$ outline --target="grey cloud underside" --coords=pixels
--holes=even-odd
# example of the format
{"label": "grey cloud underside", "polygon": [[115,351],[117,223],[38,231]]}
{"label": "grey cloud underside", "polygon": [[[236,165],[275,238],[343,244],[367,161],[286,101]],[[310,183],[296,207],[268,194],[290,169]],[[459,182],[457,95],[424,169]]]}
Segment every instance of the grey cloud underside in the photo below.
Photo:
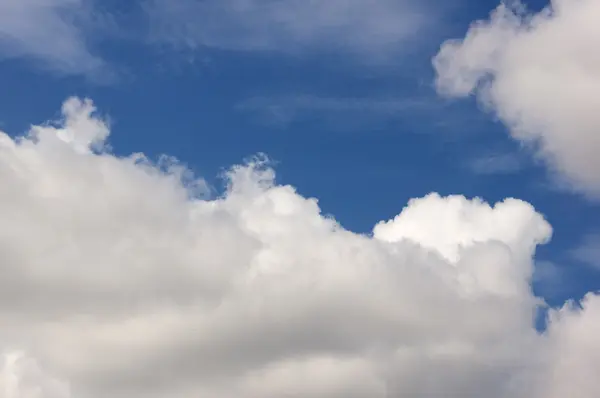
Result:
{"label": "grey cloud underside", "polygon": [[228,191],[214,200],[194,199],[184,170],[175,162],[157,167],[139,155],[118,158],[102,150],[110,130],[94,115],[92,102],[70,99],[63,105],[64,124],[32,128],[29,138],[17,141],[0,134],[0,259],[0,350],[6,354],[0,373],[0,390],[6,398],[252,397],[394,397],[483,396],[497,398],[558,398],[577,388],[579,398],[597,397],[600,388],[592,377],[582,382],[579,375],[599,365],[597,335],[600,319],[600,298],[590,293],[580,310],[568,308],[552,312],[554,318],[546,335],[539,335],[531,323],[538,302],[530,290],[535,247],[549,240],[552,228],[529,204],[512,198],[492,206],[459,196],[444,197],[434,194],[410,201],[396,218],[376,224],[372,237],[355,234],[321,215],[316,200],[299,196],[291,186],[275,185],[273,170],[259,161],[230,169]]}

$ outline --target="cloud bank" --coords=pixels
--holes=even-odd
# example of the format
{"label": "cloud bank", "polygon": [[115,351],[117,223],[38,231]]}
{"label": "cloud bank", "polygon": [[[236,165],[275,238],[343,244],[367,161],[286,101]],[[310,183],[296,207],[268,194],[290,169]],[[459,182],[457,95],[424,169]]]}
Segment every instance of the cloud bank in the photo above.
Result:
{"label": "cloud bank", "polygon": [[93,53],[88,46],[84,25],[92,23],[93,15],[91,3],[85,0],[2,0],[0,4],[0,58],[23,58],[35,60],[40,67],[63,74],[74,74],[97,75],[102,72],[105,67],[104,61]]}
{"label": "cloud bank", "polygon": [[463,97],[474,94],[487,109],[493,111],[509,128],[513,137],[522,142],[534,145],[547,164],[574,189],[600,199],[600,174],[596,172],[600,167],[600,112],[600,57],[596,50],[600,35],[600,2],[593,0],[553,0],[550,5],[538,13],[529,13],[519,2],[502,3],[491,14],[488,20],[474,22],[463,39],[446,41],[433,61],[437,74],[437,88],[441,94]]}
{"label": "cloud bank", "polygon": [[365,0],[318,0],[314,1],[296,0],[281,1],[265,0],[149,0],[144,3],[152,38],[156,42],[168,43],[193,49],[208,47],[249,51],[275,51],[289,53],[297,53],[307,50],[332,50],[381,57],[387,52],[396,52],[408,38],[414,38],[420,28],[431,18],[433,14],[423,12],[423,5],[411,0],[380,0],[376,2]]}
{"label": "cloud bank", "polygon": [[553,312],[546,334],[538,334],[532,323],[538,302],[530,287],[536,246],[550,240],[551,226],[530,204],[511,198],[491,206],[479,200],[433,194],[410,201],[395,218],[377,223],[371,236],[355,234],[320,213],[317,200],[300,196],[291,186],[276,185],[273,170],[260,160],[229,170],[225,194],[213,199],[201,199],[204,181],[194,178],[173,160],[154,164],[139,154],[119,158],[107,151],[108,126],[97,116],[92,102],[71,98],[63,104],[63,122],[33,127],[27,136],[16,139],[0,133],[0,274],[0,353],[0,395],[7,398],[157,398],[167,397],[256,398],[303,397],[344,398],[478,396],[497,398],[594,398],[600,396],[600,383],[591,373],[600,366],[600,297],[590,293],[577,309],[574,305]]}

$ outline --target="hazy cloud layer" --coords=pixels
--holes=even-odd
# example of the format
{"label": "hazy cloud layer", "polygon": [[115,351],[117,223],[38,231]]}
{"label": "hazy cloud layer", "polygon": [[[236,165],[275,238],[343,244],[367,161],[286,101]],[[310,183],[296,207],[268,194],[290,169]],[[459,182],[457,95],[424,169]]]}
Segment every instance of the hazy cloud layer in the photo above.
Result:
{"label": "hazy cloud layer", "polygon": [[296,122],[315,120],[326,124],[331,128],[350,130],[358,128],[370,128],[392,121],[406,119],[408,114],[412,116],[418,115],[422,116],[431,111],[444,110],[443,106],[431,99],[403,98],[351,97],[327,97],[311,95],[293,95],[289,96],[255,97],[242,101],[236,105],[236,110],[257,116],[259,120],[265,124],[286,127]]}
{"label": "hazy cloud layer", "polygon": [[495,113],[509,128],[514,138],[537,146],[541,156],[553,170],[573,188],[596,198],[600,198],[600,155],[600,112],[600,57],[596,51],[600,36],[600,2],[593,0],[553,0],[550,6],[536,14],[529,13],[517,2],[510,2],[513,6],[502,4],[492,12],[488,20],[474,22],[463,39],[446,41],[433,61],[437,74],[437,88],[442,94],[463,97],[474,94],[486,108]]}
{"label": "hazy cloud layer", "polygon": [[439,7],[425,7],[423,2],[412,0],[319,0],[315,1],[293,0],[143,0],[115,7],[96,0],[3,0],[0,4],[0,58],[10,58],[34,60],[38,67],[63,74],[79,74],[99,80],[115,78],[116,64],[123,60],[105,58],[99,53],[97,44],[116,38],[143,46],[161,44],[177,49],[191,49],[214,48],[241,51],[274,51],[280,53],[300,55],[325,53],[352,54],[365,63],[385,61],[404,49],[410,40],[418,38],[422,28],[432,25]]}
{"label": "hazy cloud layer", "polygon": [[7,398],[127,398],[200,397],[221,398],[338,397],[342,398],[472,396],[507,398],[600,397],[600,384],[592,373],[600,366],[600,297],[590,294],[579,309],[567,307],[554,313],[547,335],[539,335],[532,324],[537,301],[530,290],[535,246],[549,241],[552,227],[529,204],[512,198],[492,206],[459,196],[443,197],[433,194],[409,202],[396,218],[376,224],[372,237],[355,234],[320,214],[317,200],[301,197],[291,186],[276,185],[273,171],[260,162],[231,168],[226,194],[213,200],[197,200],[205,185],[171,160],[154,166],[141,155],[119,158],[102,149],[110,130],[93,113],[93,103],[72,98],[63,104],[64,123],[33,127],[28,137],[16,140],[0,134],[0,273],[0,351],[5,354],[0,365],[0,392]]}
{"label": "hazy cloud layer", "polygon": [[524,167],[524,162],[518,152],[498,151],[479,154],[465,164],[466,168],[476,174],[483,175],[498,175],[515,174],[521,171]]}
{"label": "hazy cloud layer", "polygon": [[39,67],[64,74],[83,74],[97,77],[101,74],[106,73],[104,61],[92,52],[88,45],[85,27],[94,24],[94,15],[91,2],[86,0],[1,0],[0,5],[0,58],[18,58],[33,59]]}
{"label": "hazy cloud layer", "polygon": [[591,233],[584,237],[584,239],[580,243],[571,253],[574,258],[588,265],[600,270],[600,233]]}
{"label": "hazy cloud layer", "polygon": [[396,52],[408,39],[416,37],[420,28],[433,19],[433,12],[425,12],[423,3],[411,0],[316,0],[312,1],[298,0],[277,1],[273,0],[148,0],[145,4],[152,40],[195,49],[205,47],[211,47],[235,50],[264,50],[291,53],[298,53],[308,50],[342,51],[374,57],[387,57],[387,52]]}
{"label": "hazy cloud layer", "polygon": [[326,128],[329,133],[346,132],[358,132],[369,133],[386,129],[399,133],[436,133],[436,139],[450,140],[460,139],[473,134],[478,134],[481,129],[487,127],[487,120],[480,114],[467,111],[459,104],[426,95],[414,96],[385,96],[379,95],[350,97],[322,96],[311,94],[297,94],[295,95],[279,95],[250,97],[236,104],[235,110],[251,118],[252,121],[270,127],[285,129],[310,122],[317,128]]}

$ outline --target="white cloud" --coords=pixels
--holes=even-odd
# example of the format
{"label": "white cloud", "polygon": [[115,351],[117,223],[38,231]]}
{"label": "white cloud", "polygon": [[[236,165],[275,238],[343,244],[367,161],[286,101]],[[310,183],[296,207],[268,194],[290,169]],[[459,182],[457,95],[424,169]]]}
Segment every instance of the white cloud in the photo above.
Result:
{"label": "white cloud", "polygon": [[553,311],[550,315],[550,325],[549,332],[543,343],[553,348],[542,357],[548,361],[546,369],[538,374],[542,383],[536,387],[536,395],[545,398],[558,398],[566,396],[579,397],[595,397],[600,393],[600,382],[597,378],[595,371],[600,363],[600,348],[597,341],[597,337],[600,332],[600,295],[587,295],[582,302],[583,310],[578,311],[576,306],[570,303],[558,311]]}
{"label": "white cloud", "polygon": [[[303,198],[290,186],[275,185],[273,170],[259,162],[231,169],[227,193],[213,200],[196,199],[195,188],[204,183],[191,180],[175,162],[156,167],[139,155],[119,159],[102,149],[109,128],[93,114],[93,104],[70,98],[63,107],[64,125],[34,127],[30,137],[17,140],[0,134],[0,274],[0,350],[21,355],[20,363],[7,356],[0,385],[2,397],[29,398],[25,390],[40,387],[35,398],[100,397],[122,398],[203,397],[219,398],[336,397],[340,398],[474,396],[497,398],[552,398],[565,395],[589,398],[600,396],[600,383],[583,373],[599,367],[597,331],[600,324],[600,297],[590,294],[582,310],[564,309],[545,335],[538,335],[532,323],[537,301],[530,290],[535,246],[548,241],[552,228],[529,204],[512,198],[491,206],[479,200],[431,195],[410,201],[397,218],[376,224],[372,237],[355,234],[321,215],[316,199]],[[85,143],[94,143],[96,151],[84,150]]]}
{"label": "white cloud", "polygon": [[600,112],[600,57],[596,50],[600,34],[600,2],[593,0],[553,0],[550,6],[536,14],[529,13],[518,3],[512,7],[502,4],[493,12],[488,20],[473,23],[463,40],[450,40],[444,43],[433,62],[437,72],[437,87],[441,93],[460,97],[475,94],[484,106],[493,111],[510,128],[512,136],[521,141],[534,144],[552,169],[569,182],[570,187],[595,197],[600,197],[600,174],[596,172],[600,167]]}
{"label": "white cloud", "polygon": [[101,59],[90,52],[86,40],[83,24],[91,22],[91,8],[86,0],[1,0],[0,5],[0,57],[9,58],[27,58],[36,60],[40,67],[67,74],[77,74],[96,75],[102,71],[105,65]]}
{"label": "white cloud", "polygon": [[271,0],[147,0],[146,10],[149,17],[152,39],[191,48],[212,47],[239,50],[271,50],[296,53],[306,50],[338,50],[361,54],[368,54],[372,57],[381,57],[390,52],[396,52],[408,38],[415,37],[421,27],[430,22],[433,17],[431,10],[427,13],[423,12],[423,3],[411,0],[316,0],[312,1],[298,0],[277,1]]}

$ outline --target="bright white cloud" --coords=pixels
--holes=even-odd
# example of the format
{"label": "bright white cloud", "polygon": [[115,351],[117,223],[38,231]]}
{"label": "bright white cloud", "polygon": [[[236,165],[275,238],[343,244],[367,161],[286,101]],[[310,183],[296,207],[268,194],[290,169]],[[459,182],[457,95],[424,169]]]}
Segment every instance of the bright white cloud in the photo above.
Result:
{"label": "bright white cloud", "polygon": [[95,75],[104,67],[104,62],[99,58],[91,53],[86,42],[85,34],[82,24],[90,21],[91,10],[87,0],[1,0],[0,5],[0,58],[28,58],[36,60],[39,66],[61,73]]}
{"label": "bright white cloud", "polygon": [[509,398],[599,397],[600,383],[583,373],[599,367],[600,296],[589,295],[582,310],[564,309],[545,335],[538,335],[532,324],[537,301],[530,289],[534,248],[550,239],[551,227],[529,204],[512,198],[491,206],[479,200],[431,195],[410,201],[396,218],[376,224],[372,237],[352,233],[321,214],[316,200],[302,197],[291,186],[275,185],[273,171],[260,162],[232,168],[226,194],[213,200],[197,199],[203,180],[193,180],[173,161],[154,166],[141,155],[119,158],[102,149],[109,129],[94,113],[93,103],[70,98],[63,107],[65,119],[61,125],[34,127],[30,136],[17,140],[0,134],[0,274],[0,350],[7,353],[1,370],[0,396],[11,398],[118,398],[207,397],[224,398],[335,397],[346,398],[470,396]]}
{"label": "bright white cloud", "polygon": [[517,2],[511,7],[503,3],[494,10],[488,20],[474,22],[463,39],[446,41],[433,61],[437,74],[437,87],[441,93],[459,97],[475,94],[484,106],[493,111],[509,127],[514,138],[535,145],[546,162],[575,189],[595,197],[600,197],[600,155],[600,112],[600,56],[596,50],[600,37],[600,2],[593,0],[553,0],[550,6],[536,14],[529,13]]}
{"label": "bright white cloud", "polygon": [[432,12],[424,13],[423,3],[411,0],[381,0],[377,1],[363,0],[289,0],[285,1],[267,0],[146,0],[146,10],[150,22],[152,39],[192,48],[213,47],[237,50],[271,50],[296,53],[306,50],[338,50],[381,57],[387,52],[396,52],[408,38],[414,37],[422,26],[434,17]]}

